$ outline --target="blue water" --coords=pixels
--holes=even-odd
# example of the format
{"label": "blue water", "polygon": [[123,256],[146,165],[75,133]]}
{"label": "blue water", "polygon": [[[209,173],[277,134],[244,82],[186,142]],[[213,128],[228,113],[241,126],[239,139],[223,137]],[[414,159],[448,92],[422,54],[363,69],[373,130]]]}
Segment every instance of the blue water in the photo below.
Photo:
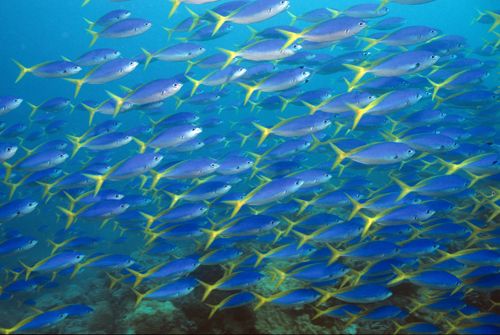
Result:
{"label": "blue water", "polygon": [[[48,333],[360,333],[419,332],[418,324],[431,333],[498,333],[498,275],[500,256],[498,249],[498,123],[498,30],[488,32],[492,22],[477,21],[478,11],[494,10],[496,3],[490,0],[437,0],[415,6],[388,3],[389,14],[379,18],[366,18],[369,27],[354,37],[377,33],[370,25],[388,17],[405,17],[405,26],[421,25],[436,28],[440,36],[459,35],[467,41],[464,48],[454,51],[448,63],[438,63],[447,75],[439,81],[463,70],[451,67],[456,60],[472,58],[484,61],[480,67],[490,75],[459,87],[442,88],[438,95],[446,100],[438,107],[428,93],[421,101],[387,115],[398,124],[393,128],[386,116],[351,131],[352,113],[330,114],[331,126],[302,136],[271,135],[258,147],[258,131],[243,144],[240,137],[256,131],[252,121],[270,128],[281,121],[308,114],[308,109],[298,101],[289,105],[284,112],[263,106],[252,112],[251,104],[243,105],[244,90],[233,81],[224,86],[221,100],[198,105],[186,102],[177,110],[173,96],[156,110],[136,109],[117,116],[121,133],[139,126],[152,126],[151,121],[180,112],[194,112],[199,118],[193,125],[204,129],[197,139],[203,140],[212,135],[225,135],[224,141],[188,153],[165,149],[154,151],[163,157],[161,168],[192,159],[210,158],[219,163],[236,154],[255,161],[254,152],[266,157],[269,148],[300,137],[312,142],[312,133],[323,141],[356,140],[356,145],[345,144],[344,151],[383,140],[380,131],[392,132],[402,138],[424,125],[424,133],[444,133],[457,143],[458,149],[448,152],[416,154],[401,165],[360,164],[346,158],[341,171],[331,168],[337,154],[326,145],[282,158],[264,158],[258,166],[234,175],[240,180],[223,180],[231,186],[229,194],[246,195],[264,183],[312,169],[321,169],[331,177],[311,188],[291,191],[286,197],[257,206],[245,205],[233,220],[268,214],[281,222],[274,229],[239,239],[222,235],[207,249],[207,230],[217,230],[229,221],[233,208],[218,197],[197,202],[208,210],[192,220],[165,221],[168,228],[196,227],[193,231],[174,236],[162,236],[151,245],[141,213],[155,215],[169,208],[172,200],[163,192],[148,189],[155,172],[120,181],[106,181],[100,192],[114,190],[122,196],[140,195],[152,202],[125,212],[137,211],[138,218],[132,224],[112,215],[87,221],[78,211],[86,205],[78,201],[73,210],[78,221],[65,231],[66,215],[60,210],[70,205],[56,179],[51,198],[44,197],[41,184],[21,184],[11,198],[9,185],[33,173],[16,165],[32,155],[20,147],[33,148],[55,139],[67,141],[67,135],[79,136],[100,122],[113,120],[113,116],[97,114],[89,127],[89,115],[79,104],[86,99],[101,102],[109,98],[107,91],[125,97],[124,88],[134,89],[153,80],[183,76],[187,63],[154,61],[146,70],[142,64],[122,79],[100,85],[84,85],[78,97],[73,99],[74,85],[61,79],[41,78],[28,73],[18,84],[14,83],[19,71],[12,58],[27,66],[68,57],[71,61],[90,49],[84,18],[95,20],[111,10],[121,8],[132,11],[132,17],[149,19],[154,27],[140,36],[118,39],[99,38],[94,48],[111,48],[120,51],[123,57],[134,58],[142,55],[141,48],[152,51],[173,45],[191,33],[175,32],[170,42],[163,27],[174,27],[189,15],[182,3],[172,18],[168,18],[171,2],[163,0],[122,1],[94,0],[82,8],[79,0],[20,0],[0,2],[0,16],[3,28],[0,37],[0,96],[14,96],[24,99],[20,107],[0,117],[7,127],[18,122],[28,126],[19,136],[8,138],[0,132],[0,144],[9,143],[18,147],[18,152],[6,162],[13,166],[13,175],[0,183],[0,214],[13,201],[26,198],[39,203],[34,211],[15,219],[0,219],[0,244],[23,235],[39,242],[29,250],[0,253],[0,268],[6,275],[0,278],[0,330]],[[448,201],[449,209],[438,203],[431,218],[404,220],[412,234],[386,237],[372,227],[367,236],[337,241],[314,240],[324,227],[335,223],[318,218],[310,228],[299,224],[312,215],[329,213],[338,216],[340,221],[363,225],[362,214],[349,221],[352,205],[344,195],[360,194],[359,202],[366,203],[380,195],[401,191],[389,176],[397,177],[410,185],[446,174],[435,158],[457,163],[482,154],[497,158],[484,170],[471,172],[461,168],[452,174],[468,182],[461,190],[433,194],[417,193],[424,205],[431,201]],[[460,281],[459,289],[437,289],[413,280],[388,284],[398,273],[390,267],[381,277],[361,277],[369,266],[387,258],[414,276],[436,269],[447,258],[437,251],[407,256],[397,255],[406,242],[427,238],[452,255],[461,250],[474,254],[471,261],[460,261],[458,253],[451,257],[458,265],[439,268]],[[58,250],[80,252],[87,260],[101,254],[128,256],[134,265],[86,266],[71,279],[73,267],[65,266],[52,271],[35,271],[52,252],[48,240],[62,241],[83,236],[98,238],[96,245]],[[326,243],[341,251],[382,239],[398,249],[390,256],[344,257],[337,261],[349,269],[335,282],[291,278],[295,270],[310,263],[326,265],[330,256]],[[275,72],[303,65],[312,75],[307,82],[289,90],[252,95],[251,101],[257,104],[269,96],[298,97],[301,93],[324,88],[333,96],[347,92],[343,78],[353,79],[353,73],[345,69],[327,75],[315,73],[322,63],[306,62],[290,65],[278,60]],[[241,255],[234,259],[198,266],[175,277],[146,280],[135,289],[128,268],[144,273],[156,265],[188,257],[199,259],[213,250],[237,248]],[[92,158],[112,166],[139,153],[134,141],[120,148],[97,152],[84,148],[57,167],[65,174],[79,173]],[[45,132],[46,123],[31,121],[28,102],[37,105],[53,97],[67,97],[75,107],[55,113],[39,111],[36,116],[45,115],[66,122],[54,133]],[[208,50],[194,61],[217,52],[217,48],[236,50],[249,43],[250,31],[245,25],[235,24],[230,34],[210,41],[193,41]],[[211,283],[238,271],[249,271],[262,277],[259,281],[231,290],[214,290],[207,301],[202,301],[203,288],[196,280]],[[266,252],[289,244],[295,246],[301,233],[311,234],[307,245],[316,251],[296,258],[294,247],[281,259],[266,258],[261,266],[254,266],[255,251]],[[173,283],[186,277],[194,279],[190,291],[160,299],[146,298],[136,306],[133,289],[147,295],[160,285]],[[299,15],[325,6],[343,11],[353,5],[377,1],[359,0],[318,1],[291,0],[290,12]],[[367,283],[389,291],[391,296],[372,302],[343,300],[335,296]],[[179,194],[222,174],[213,172],[199,178],[161,179],[158,189]],[[210,308],[232,294],[248,291],[255,296],[237,308],[222,308],[209,320]],[[408,115],[430,107],[445,112],[448,118],[415,124],[401,122]],[[297,207],[301,200],[317,199],[336,189],[346,200],[323,208],[312,203],[302,214]],[[365,41],[352,44],[333,43],[331,47],[306,51],[327,57],[364,49]],[[413,88],[432,93],[432,86],[424,78],[433,78],[432,69],[400,76]],[[405,50],[380,44],[370,50],[370,62],[420,47],[426,44],[408,45]],[[20,262],[34,267],[35,288],[10,293],[3,289],[28,277]],[[283,12],[267,20],[250,25],[257,31],[290,23],[290,16]],[[476,103],[454,102],[453,95],[482,90],[491,95]],[[396,306],[402,313],[374,321],[365,315],[381,306]],[[425,235],[424,231],[443,223],[453,223],[459,231],[445,235]],[[49,311],[61,310],[68,304],[83,304],[81,313],[70,312],[52,320]],[[317,315],[343,303],[354,308],[351,315]],[[226,0],[188,7],[201,16]],[[301,295],[302,290],[313,297],[300,296],[295,302],[277,300],[281,291]],[[160,255],[149,250],[163,240],[172,247]],[[214,69],[202,69],[194,65],[191,75],[198,80]],[[187,97],[192,85],[182,77],[184,85],[175,97]],[[276,268],[287,273],[285,283],[277,288]],[[94,190],[94,184],[71,190],[73,196]],[[161,130],[136,135],[146,143]],[[323,289],[333,294],[325,303],[318,304]],[[200,86],[198,93],[217,91],[222,87]],[[247,68],[262,63],[244,60],[237,64]],[[294,25],[302,29],[315,24],[299,20]],[[260,296],[269,298],[263,306],[254,311]],[[39,314],[45,322],[37,324],[28,318]],[[466,275],[477,269],[485,272],[472,279]],[[87,67],[71,78],[80,78],[91,69]],[[414,205],[393,202],[391,209]],[[371,217],[384,211],[360,211]],[[440,309],[428,305],[440,301],[446,306]],[[180,199],[173,209],[192,202]],[[496,320],[476,320],[483,313]],[[109,278],[121,278],[111,289]],[[36,130],[42,133],[35,140],[29,138]],[[290,230],[286,218],[298,223]],[[376,96],[393,90],[382,87]],[[71,156],[72,144],[63,150]],[[474,255],[477,250],[485,251],[488,255]],[[23,319],[31,328],[20,328]],[[468,184],[476,175],[480,181]],[[457,310],[470,317],[458,317]],[[361,281],[353,280],[359,272]]]}

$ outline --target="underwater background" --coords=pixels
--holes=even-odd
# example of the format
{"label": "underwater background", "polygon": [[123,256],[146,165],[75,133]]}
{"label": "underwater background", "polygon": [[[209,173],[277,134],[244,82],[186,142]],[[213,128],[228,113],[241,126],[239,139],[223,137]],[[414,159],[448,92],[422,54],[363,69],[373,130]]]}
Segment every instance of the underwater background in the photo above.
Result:
{"label": "underwater background", "polygon": [[[499,191],[498,2],[491,0],[448,0],[420,1],[312,0],[266,1],[184,1],[170,17],[172,2],[164,0],[92,0],[84,5],[78,0],[20,0],[0,2],[1,34],[0,131],[0,271],[0,333],[285,333],[289,334],[428,333],[499,334]],[[84,65],[81,55],[102,48],[118,51],[134,68],[109,68],[98,83],[85,82],[75,98],[75,84],[64,79],[90,79],[108,59]],[[105,30],[131,17],[151,21],[151,29],[123,38],[105,37]],[[103,24],[88,24],[117,8],[130,11]],[[230,21],[247,12],[261,15],[248,24]],[[229,20],[212,36],[219,12]],[[16,83],[20,69],[13,60],[32,68]],[[416,25],[426,33],[407,31],[391,37],[392,33]],[[388,18],[398,18],[385,29],[376,24]],[[231,63],[222,49],[238,51]],[[44,62],[59,62],[42,74]],[[101,35],[92,47],[90,30]],[[272,42],[243,54],[263,40]],[[128,26],[125,35],[142,29]],[[164,27],[173,29],[171,39]],[[203,60],[218,53],[220,58]]]}

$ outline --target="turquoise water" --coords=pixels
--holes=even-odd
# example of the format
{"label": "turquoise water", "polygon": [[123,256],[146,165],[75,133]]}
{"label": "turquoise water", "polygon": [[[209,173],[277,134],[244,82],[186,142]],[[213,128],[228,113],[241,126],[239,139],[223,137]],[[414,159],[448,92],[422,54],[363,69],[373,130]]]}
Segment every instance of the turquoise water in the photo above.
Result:
{"label": "turquoise water", "polygon": [[[414,6],[389,1],[387,14],[375,13],[377,1],[347,1],[291,0],[288,10],[249,25],[233,22],[229,33],[214,39],[190,40],[192,33],[211,25],[209,12],[230,1],[216,1],[205,4],[182,4],[170,18],[171,2],[162,0],[93,1],[82,7],[80,1],[1,1],[0,103],[10,111],[0,113],[0,146],[2,167],[0,190],[0,271],[0,330],[9,333],[389,333],[498,333],[499,268],[498,236],[498,28],[493,23],[498,11],[491,0],[436,0]],[[91,77],[94,66],[84,66],[75,76],[51,73],[52,79],[37,75],[37,64],[64,59],[77,63],[78,56],[98,47],[118,50],[123,58],[140,62],[131,74],[100,84],[85,83],[76,98],[74,84],[62,79]],[[271,27],[290,25],[292,15],[298,18],[288,30],[303,31],[294,43],[302,48],[291,62],[279,55],[279,47],[261,60],[239,58],[226,69],[223,63],[209,64],[198,62],[223,48],[235,51],[261,41],[257,33]],[[131,17],[150,20],[152,28],[137,36],[122,38],[99,38],[93,47],[85,18],[94,21],[115,8],[131,11]],[[361,21],[367,27],[349,37],[325,38],[326,45],[314,47],[314,26],[349,17],[348,35]],[[182,89],[146,101],[159,104],[152,106],[135,99],[145,85],[156,79],[169,79]],[[160,61],[155,51],[189,41],[206,50],[195,58],[177,50],[180,61]],[[208,76],[232,68],[247,71],[265,64],[276,66],[252,80],[232,72],[231,77],[212,85]],[[434,28],[434,36],[412,36],[418,40],[399,39],[391,45],[389,33],[413,26]],[[419,49],[441,58],[431,64],[413,58],[381,70],[385,62]],[[188,31],[175,31],[170,40],[162,27],[173,28],[189,16],[186,6],[202,18]],[[267,88],[274,75],[293,69],[308,75]],[[98,108],[106,101],[132,108],[98,113],[92,119],[83,103]],[[360,98],[337,104],[340,111],[328,110],[329,103],[352,88]],[[377,30],[376,23],[391,17],[403,17],[405,22],[388,30]],[[67,104],[44,110],[43,103],[58,96],[68,99]],[[376,6],[357,15],[349,11],[350,7],[365,2]],[[327,17],[304,20],[304,13],[322,8]],[[16,84],[19,69],[13,60],[33,68]],[[192,83],[185,75],[190,62],[189,76],[202,83],[191,98]],[[132,158],[138,161],[128,173],[116,176]],[[7,95],[24,99],[18,107],[9,106]],[[14,136],[7,133],[14,123],[26,126]],[[145,68],[143,49],[153,53],[153,61]],[[255,2],[244,1],[234,8],[251,8]],[[292,146],[284,155],[276,154],[278,147]],[[381,77],[392,81],[378,87],[373,86]],[[93,29],[99,33],[110,27],[96,25]],[[161,134],[171,142],[156,144]],[[245,101],[248,86],[256,91]],[[325,7],[340,11],[337,19]],[[325,65],[337,65],[336,70],[326,71]],[[277,32],[268,39],[285,39]],[[361,78],[354,76],[358,70],[367,71]],[[9,144],[15,156],[3,151]],[[239,17],[237,9],[227,18]],[[350,53],[357,57],[335,58]],[[178,119],[159,122],[172,115]],[[39,105],[33,113],[30,104]]]}

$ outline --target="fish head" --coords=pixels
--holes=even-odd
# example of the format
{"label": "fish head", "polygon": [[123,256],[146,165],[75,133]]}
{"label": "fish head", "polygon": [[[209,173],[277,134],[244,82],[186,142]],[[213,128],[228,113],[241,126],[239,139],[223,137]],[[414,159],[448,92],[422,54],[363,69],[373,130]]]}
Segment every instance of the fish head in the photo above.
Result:
{"label": "fish head", "polygon": [[148,21],[145,21],[143,24],[135,26],[134,29],[135,32],[139,34],[140,33],[145,32],[151,28],[152,26],[152,22]]}
{"label": "fish head", "polygon": [[19,148],[15,145],[11,145],[10,144],[0,147],[0,157],[2,161],[7,160],[13,157],[16,153],[18,149]]}
{"label": "fish head", "polygon": [[161,95],[164,96],[168,96],[172,95],[176,93],[181,89],[183,85],[180,81],[175,81],[177,82],[172,83],[169,87],[161,91]]}
{"label": "fish head", "polygon": [[7,101],[0,106],[0,114],[4,113],[4,112],[13,110],[20,106],[23,101],[23,99],[15,97],[10,97]]}
{"label": "fish head", "polygon": [[235,80],[243,76],[247,71],[247,69],[243,67],[238,67],[231,76],[231,77],[230,81]]}
{"label": "fish head", "polygon": [[71,63],[68,62],[68,65],[64,67],[59,70],[61,76],[70,76],[79,73],[82,69],[81,67],[75,64]]}
{"label": "fish head", "polygon": [[38,205],[38,202],[34,201],[27,201],[19,208],[18,213],[18,215],[23,215],[28,214],[34,211]]}
{"label": "fish head", "polygon": [[131,60],[125,65],[123,69],[121,69],[121,72],[125,72],[128,73],[133,71],[139,64],[139,62],[134,60]]}
{"label": "fish head", "polygon": [[354,35],[358,33],[364,29],[368,26],[366,22],[367,21],[355,19],[352,23],[350,23],[344,30],[344,35],[347,37]]}
{"label": "fish head", "polygon": [[267,9],[267,10],[270,15],[274,15],[286,10],[290,7],[290,1],[288,0],[271,0],[270,2],[269,0],[269,5]]}

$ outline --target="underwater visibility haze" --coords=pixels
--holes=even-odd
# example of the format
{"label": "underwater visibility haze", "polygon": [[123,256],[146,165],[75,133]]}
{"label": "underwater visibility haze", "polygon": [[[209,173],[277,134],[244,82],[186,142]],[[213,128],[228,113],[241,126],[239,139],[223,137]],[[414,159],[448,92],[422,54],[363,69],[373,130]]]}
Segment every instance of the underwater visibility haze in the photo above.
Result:
{"label": "underwater visibility haze", "polygon": [[499,80],[500,11],[499,1],[473,0],[15,0],[0,1],[2,25],[0,61],[0,333],[151,333],[174,334],[212,333],[293,334],[500,334]]}

